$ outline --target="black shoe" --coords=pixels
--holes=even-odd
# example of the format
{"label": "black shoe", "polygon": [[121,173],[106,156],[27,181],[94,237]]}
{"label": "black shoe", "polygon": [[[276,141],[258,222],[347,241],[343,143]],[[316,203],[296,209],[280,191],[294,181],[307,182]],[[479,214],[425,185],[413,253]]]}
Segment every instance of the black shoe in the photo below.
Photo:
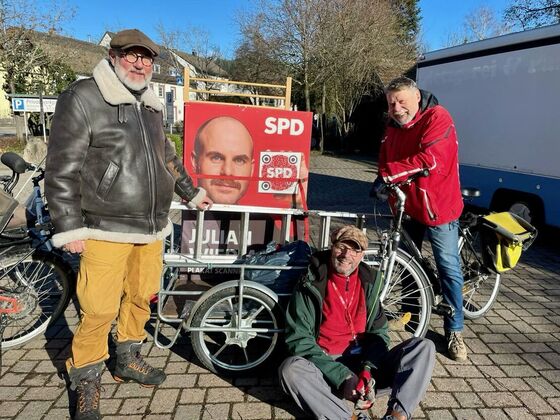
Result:
{"label": "black shoe", "polygon": [[100,420],[102,417],[100,411],[101,372],[102,364],[92,366],[88,366],[83,368],[70,368],[69,375],[71,383],[70,389],[76,390],[76,409],[74,415],[74,420]]}
{"label": "black shoe", "polygon": [[145,387],[152,387],[160,384],[167,378],[164,372],[149,365],[143,358],[140,353],[142,343],[134,341],[127,341],[122,343],[116,343],[116,351],[117,359],[113,377],[118,382],[123,382],[134,381]]}

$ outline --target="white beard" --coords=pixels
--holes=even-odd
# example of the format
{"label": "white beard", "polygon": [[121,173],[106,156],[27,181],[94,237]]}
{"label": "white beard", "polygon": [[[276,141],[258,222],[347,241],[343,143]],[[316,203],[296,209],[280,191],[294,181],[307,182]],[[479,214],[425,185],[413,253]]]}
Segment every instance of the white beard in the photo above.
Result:
{"label": "white beard", "polygon": [[120,81],[128,88],[134,91],[139,91],[143,89],[148,86],[148,85],[151,80],[153,73],[145,74],[145,78],[144,81],[139,81],[131,80],[126,70],[121,67],[117,61],[114,66],[115,72]]}

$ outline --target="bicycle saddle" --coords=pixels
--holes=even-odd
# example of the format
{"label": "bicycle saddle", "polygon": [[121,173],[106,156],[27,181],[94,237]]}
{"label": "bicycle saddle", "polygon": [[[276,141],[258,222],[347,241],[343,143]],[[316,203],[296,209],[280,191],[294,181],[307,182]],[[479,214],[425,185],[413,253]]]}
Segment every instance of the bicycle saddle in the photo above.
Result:
{"label": "bicycle saddle", "polygon": [[15,173],[20,174],[24,173],[28,169],[30,169],[30,166],[22,157],[15,153],[11,152],[3,153],[0,159],[1,162],[7,166],[15,172]]}

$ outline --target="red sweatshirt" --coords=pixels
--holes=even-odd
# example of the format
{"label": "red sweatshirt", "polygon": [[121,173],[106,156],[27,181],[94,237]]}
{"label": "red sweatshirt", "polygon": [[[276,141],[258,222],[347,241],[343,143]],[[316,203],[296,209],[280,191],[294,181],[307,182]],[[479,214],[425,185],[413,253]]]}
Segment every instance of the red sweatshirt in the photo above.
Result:
{"label": "red sweatshirt", "polygon": [[323,302],[322,313],[322,322],[319,331],[318,345],[328,354],[333,355],[342,354],[353,342],[353,333],[359,335],[365,332],[366,320],[366,311],[364,290],[358,277],[358,270],[355,270],[349,277],[335,273],[329,273],[325,298]]}

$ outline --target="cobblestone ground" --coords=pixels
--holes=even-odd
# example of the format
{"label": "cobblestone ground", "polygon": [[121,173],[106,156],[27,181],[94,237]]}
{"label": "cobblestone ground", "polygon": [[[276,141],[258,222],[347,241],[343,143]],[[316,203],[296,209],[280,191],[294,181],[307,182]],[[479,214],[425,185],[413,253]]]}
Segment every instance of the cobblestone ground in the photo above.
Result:
{"label": "cobblestone ground", "polygon": [[[414,418],[446,419],[560,419],[560,256],[557,247],[537,243],[523,257],[517,269],[504,275],[502,289],[494,309],[482,320],[466,322],[465,334],[469,351],[468,362],[455,363],[445,356],[441,320],[434,315],[428,337],[435,341],[438,351],[436,366],[428,392]],[[202,368],[192,352],[188,337],[182,337],[170,351],[154,347],[151,340],[142,349],[149,362],[164,369],[169,377],[163,385],[154,389],[142,388],[137,385],[115,383],[108,372],[104,373],[101,405],[105,418],[156,419],[282,419],[302,417],[278,386],[275,372],[278,361],[260,369],[258,375],[231,379],[221,378]],[[69,419],[69,396],[62,373],[72,333],[77,323],[76,306],[72,303],[63,317],[48,333],[48,338],[36,339],[22,347],[4,351],[0,381],[0,417],[23,419]],[[309,208],[371,212],[367,195],[375,170],[374,165],[352,159],[312,156],[311,168]],[[385,398],[377,402],[372,414],[380,416],[386,402]],[[317,225],[312,220],[312,228],[317,232]],[[153,331],[153,322],[148,328]]]}

